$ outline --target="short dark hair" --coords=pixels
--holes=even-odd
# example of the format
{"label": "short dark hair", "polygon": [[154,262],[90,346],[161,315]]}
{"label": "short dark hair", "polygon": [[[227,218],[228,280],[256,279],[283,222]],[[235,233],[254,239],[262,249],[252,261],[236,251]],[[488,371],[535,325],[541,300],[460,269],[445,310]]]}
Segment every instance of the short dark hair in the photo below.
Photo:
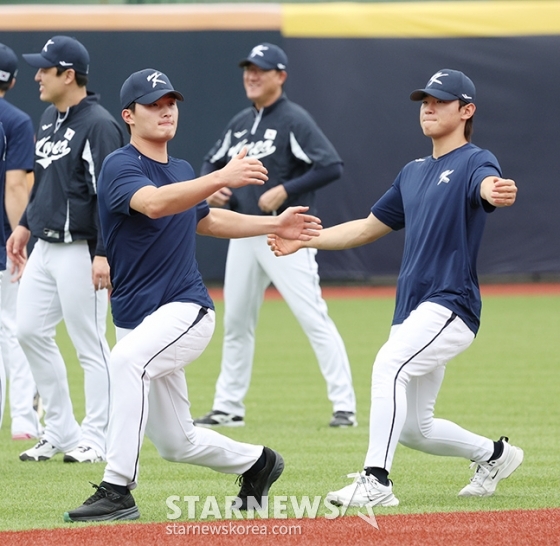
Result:
{"label": "short dark hair", "polygon": [[7,92],[10,88],[13,78],[12,78],[7,82],[0,82],[0,92]]}
{"label": "short dark hair", "polygon": [[[88,81],[88,76],[84,74],[79,73],[75,71],[75,80],[79,88],[80,87],[84,87],[87,85]],[[57,76],[59,76],[66,71],[70,69],[58,66],[56,67],[57,71]]]}
{"label": "short dark hair", "polygon": [[[471,142],[471,140],[473,132],[473,122],[474,114],[470,118],[466,120],[466,122],[464,130],[464,135],[467,142]],[[470,103],[468,103],[462,100],[459,100],[459,109]]]}

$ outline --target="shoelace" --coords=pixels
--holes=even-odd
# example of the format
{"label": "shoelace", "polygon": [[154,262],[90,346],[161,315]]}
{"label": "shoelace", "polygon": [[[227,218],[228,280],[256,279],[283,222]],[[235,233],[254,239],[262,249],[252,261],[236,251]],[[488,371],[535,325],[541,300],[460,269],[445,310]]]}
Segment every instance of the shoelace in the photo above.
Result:
{"label": "shoelace", "polygon": [[357,487],[362,486],[368,491],[372,488],[372,485],[370,481],[364,472],[356,472],[354,473],[347,474],[348,479],[349,478],[353,478],[354,479],[353,484],[359,482],[359,486]]}
{"label": "shoelace", "polygon": [[254,487],[250,480],[242,475],[238,475],[235,483],[240,486],[240,490],[238,496],[239,497],[244,497],[249,496],[253,491]]}
{"label": "shoelace", "polygon": [[471,463],[470,468],[474,468],[476,465],[476,470],[474,476],[470,479],[471,483],[477,484],[481,484],[488,476],[495,465],[496,460],[488,462],[482,463],[477,463],[475,462]]}
{"label": "shoelace", "polygon": [[[480,484],[486,479],[495,465],[498,459],[492,460],[492,461],[480,463],[472,462],[470,466],[471,469],[477,466],[476,471],[474,475],[471,479],[471,483]],[[499,442],[504,442],[504,444],[509,443],[509,438],[506,436],[500,436]],[[504,450],[506,447],[504,445]],[[499,458],[503,457],[503,455]]]}
{"label": "shoelace", "polygon": [[92,504],[104,498],[108,498],[112,500],[117,500],[122,496],[117,493],[112,491],[91,482],[89,482],[96,491],[93,495],[88,498],[84,503],[84,505]]}
{"label": "shoelace", "polygon": [[[355,479],[353,483],[359,482],[367,489],[375,488],[371,481],[381,486],[383,485],[374,477],[372,475],[370,480],[363,470],[362,472],[358,472],[347,474],[347,478],[351,478]],[[391,480],[389,480],[389,484],[393,484]]]}
{"label": "shoelace", "polygon": [[377,486],[381,486],[377,479],[372,476],[367,476],[364,471],[358,472],[347,474],[347,478],[353,478],[354,480],[352,484],[347,487],[351,487],[356,483],[352,498],[357,494],[360,487],[364,489],[360,494],[372,500],[378,497],[378,496],[384,492]]}

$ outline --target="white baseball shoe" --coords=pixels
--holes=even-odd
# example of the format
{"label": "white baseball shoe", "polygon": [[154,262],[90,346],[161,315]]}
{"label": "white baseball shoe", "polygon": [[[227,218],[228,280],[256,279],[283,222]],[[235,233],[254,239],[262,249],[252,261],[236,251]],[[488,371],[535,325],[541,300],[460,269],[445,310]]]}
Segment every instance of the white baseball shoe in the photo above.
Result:
{"label": "white baseball shoe", "polygon": [[522,463],[524,456],[523,450],[508,443],[508,437],[500,437],[504,447],[502,455],[497,459],[481,463],[472,463],[471,468],[476,466],[476,471],[469,484],[462,489],[457,495],[461,497],[484,497],[493,495],[499,482],[503,479],[508,478]]}
{"label": "white baseball shoe", "polygon": [[327,493],[326,500],[332,504],[339,506],[354,506],[358,507],[371,506],[397,506],[399,502],[392,492],[392,483],[390,480],[388,485],[382,485],[373,475],[367,475],[363,472],[348,474],[348,478],[355,478],[353,483],[337,491]]}
{"label": "white baseball shoe", "polygon": [[57,453],[62,452],[58,448],[51,444],[45,439],[43,437],[36,445],[29,449],[23,452],[19,456],[20,460],[25,461],[43,461],[51,459]]}
{"label": "white baseball shoe", "polygon": [[100,454],[93,448],[88,446],[80,446],[70,451],[65,453],[63,460],[67,463],[71,463],[75,462],[82,463],[89,463],[104,462],[104,457]]}

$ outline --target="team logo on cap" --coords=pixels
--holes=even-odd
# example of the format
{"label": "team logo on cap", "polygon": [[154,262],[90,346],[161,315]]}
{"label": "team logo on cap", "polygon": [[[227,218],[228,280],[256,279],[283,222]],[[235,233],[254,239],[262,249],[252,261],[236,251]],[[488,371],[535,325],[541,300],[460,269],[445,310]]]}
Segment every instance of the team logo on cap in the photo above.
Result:
{"label": "team logo on cap", "polygon": [[47,50],[49,45],[54,45],[55,42],[53,40],[49,39],[43,48],[43,51],[46,52]]}
{"label": "team logo on cap", "polygon": [[259,56],[264,57],[264,51],[267,51],[269,48],[267,46],[261,45],[256,45],[252,50],[249,56],[252,57]]}
{"label": "team logo on cap", "polygon": [[155,88],[158,83],[165,85],[168,83],[164,80],[158,79],[162,74],[163,73],[155,71],[150,75],[147,77],[147,81],[151,81],[152,83],[152,87]]}
{"label": "team logo on cap", "polygon": [[443,86],[443,82],[438,78],[440,78],[444,76],[448,76],[449,74],[444,73],[440,71],[433,75],[430,79],[426,87],[430,87],[432,84],[436,83]]}

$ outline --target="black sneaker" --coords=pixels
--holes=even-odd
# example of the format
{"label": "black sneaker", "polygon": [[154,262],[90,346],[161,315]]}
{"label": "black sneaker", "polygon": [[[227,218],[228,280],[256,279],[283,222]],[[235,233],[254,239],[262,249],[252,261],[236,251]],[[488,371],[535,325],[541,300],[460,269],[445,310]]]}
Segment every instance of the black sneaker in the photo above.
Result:
{"label": "black sneaker", "polygon": [[131,520],[140,518],[140,513],[130,492],[124,495],[104,486],[103,482],[99,486],[92,483],[92,486],[97,490],[95,494],[88,498],[81,506],[74,510],[64,513],[64,522],[75,522],[123,520]]}
{"label": "black sneaker", "polygon": [[357,426],[357,422],[356,417],[354,412],[346,411],[337,411],[333,413],[333,417],[329,424],[330,427],[352,427]]}
{"label": "black sneaker", "polygon": [[207,427],[221,426],[238,427],[246,425],[242,416],[238,416],[217,410],[213,410],[202,417],[194,419],[194,424],[198,426]]}
{"label": "black sneaker", "polygon": [[238,510],[246,510],[250,508],[256,509],[263,508],[263,497],[266,497],[267,503],[269,487],[280,477],[284,469],[284,462],[281,455],[268,447],[264,447],[266,459],[264,468],[253,477],[248,478],[245,474],[239,476],[239,482],[241,486],[235,505]]}

